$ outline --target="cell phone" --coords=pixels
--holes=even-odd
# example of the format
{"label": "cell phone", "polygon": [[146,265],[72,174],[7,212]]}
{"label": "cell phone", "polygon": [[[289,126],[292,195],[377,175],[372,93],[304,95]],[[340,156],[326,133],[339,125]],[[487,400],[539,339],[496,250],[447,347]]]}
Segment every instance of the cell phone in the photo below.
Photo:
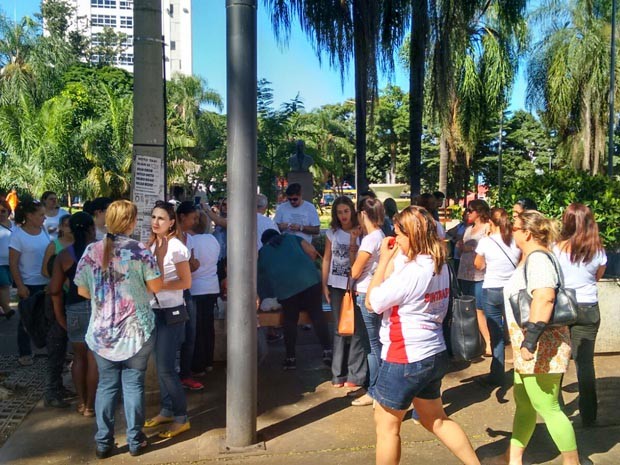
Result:
{"label": "cell phone", "polygon": [[388,247],[389,249],[393,249],[395,245],[395,237],[390,237],[390,239],[388,241]]}

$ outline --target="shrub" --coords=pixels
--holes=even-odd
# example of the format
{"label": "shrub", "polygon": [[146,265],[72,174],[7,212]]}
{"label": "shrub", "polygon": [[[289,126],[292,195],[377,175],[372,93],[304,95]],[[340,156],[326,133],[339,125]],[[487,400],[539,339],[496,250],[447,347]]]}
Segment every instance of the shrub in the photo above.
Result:
{"label": "shrub", "polygon": [[577,202],[583,203],[591,208],[599,225],[601,237],[608,252],[618,251],[620,247],[620,182],[601,175],[592,176],[584,172],[569,170],[559,171],[517,180],[505,191],[501,204],[509,210],[520,197],[529,197],[537,203],[539,211],[551,217],[560,219],[564,210],[570,203]]}

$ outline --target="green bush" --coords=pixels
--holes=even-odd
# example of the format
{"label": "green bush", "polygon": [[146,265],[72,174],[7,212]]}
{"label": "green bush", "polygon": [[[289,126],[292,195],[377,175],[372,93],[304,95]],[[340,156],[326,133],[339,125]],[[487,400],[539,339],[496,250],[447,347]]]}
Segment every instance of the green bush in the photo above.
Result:
{"label": "green bush", "polygon": [[529,197],[537,203],[539,211],[551,217],[561,219],[564,210],[570,203],[577,202],[583,203],[591,208],[599,226],[602,239],[607,250],[612,252],[620,249],[620,182],[611,179],[602,175],[592,176],[584,172],[568,170],[562,170],[555,172],[517,180],[505,191],[501,204],[509,210],[520,197]]}

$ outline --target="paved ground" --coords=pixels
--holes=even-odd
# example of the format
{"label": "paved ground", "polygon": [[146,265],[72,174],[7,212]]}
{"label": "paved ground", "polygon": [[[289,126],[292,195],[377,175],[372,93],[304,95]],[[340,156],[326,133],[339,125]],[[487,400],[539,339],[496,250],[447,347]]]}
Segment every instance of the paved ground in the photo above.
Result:
{"label": "paved ground", "polygon": [[[47,464],[52,465],[95,463],[125,464],[210,463],[221,462],[246,465],[275,465],[292,463],[302,465],[332,464],[355,465],[374,463],[374,433],[371,407],[351,407],[344,390],[331,388],[328,371],[320,362],[320,350],[310,332],[302,331],[297,372],[284,372],[278,367],[284,353],[281,345],[272,346],[270,355],[259,374],[258,435],[267,448],[248,454],[220,454],[220,447],[225,431],[225,367],[220,365],[204,379],[208,389],[202,392],[188,394],[192,431],[171,440],[157,440],[156,430],[148,431],[151,441],[148,451],[138,458],[129,457],[123,435],[124,425],[122,410],[118,412],[117,433],[118,453],[105,461],[95,460],[93,442],[94,422],[68,410],[45,409],[40,401],[0,449],[0,464],[31,465]],[[510,432],[513,412],[512,389],[489,391],[479,386],[472,379],[488,370],[489,361],[458,367],[446,377],[443,388],[443,399],[447,412],[463,426],[481,458],[498,454],[505,448]],[[601,427],[585,430],[580,428],[576,409],[574,369],[566,376],[564,391],[567,412],[575,420],[579,449],[596,464],[620,465],[620,419],[618,414],[620,383],[620,355],[596,357],[599,381]],[[403,427],[403,463],[458,464],[436,438],[408,419]],[[527,463],[557,464],[561,462],[544,426],[539,424],[526,456]],[[18,368],[6,356],[0,360],[0,369],[32,386],[39,383],[31,397],[39,397],[43,363],[38,361],[33,369]],[[14,346],[14,322],[0,320],[0,352],[12,351]],[[6,413],[14,408],[12,404],[0,400],[0,426]],[[147,409],[150,416],[157,412],[156,401]],[[0,427],[1,432],[7,431],[5,425]]]}

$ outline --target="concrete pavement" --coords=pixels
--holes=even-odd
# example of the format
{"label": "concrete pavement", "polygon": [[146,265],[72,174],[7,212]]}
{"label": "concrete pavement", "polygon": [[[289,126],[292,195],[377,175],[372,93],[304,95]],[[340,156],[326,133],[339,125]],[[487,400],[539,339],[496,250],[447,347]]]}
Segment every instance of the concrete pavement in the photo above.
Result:
{"label": "concrete pavement", "polygon": [[[244,454],[221,454],[220,447],[225,431],[225,365],[220,365],[204,379],[206,391],[188,393],[191,431],[171,440],[157,439],[157,429],[146,430],[151,442],[147,451],[139,457],[129,457],[124,438],[124,421],[121,408],[117,415],[117,454],[101,462],[94,457],[94,421],[80,416],[72,410],[46,409],[40,401],[0,449],[0,464],[31,465],[54,465],[96,463],[122,464],[219,463],[258,465],[298,464],[303,465],[330,464],[355,465],[374,463],[375,434],[371,407],[352,407],[345,391],[331,387],[329,371],[320,362],[321,351],[310,331],[301,331],[297,371],[284,371],[279,367],[284,354],[282,344],[273,346],[265,364],[259,368],[258,434],[266,449]],[[512,389],[490,391],[477,384],[473,378],[488,371],[489,360],[457,368],[444,379],[443,400],[447,413],[464,428],[480,457],[497,455],[503,451],[510,435],[513,411]],[[620,355],[597,356],[596,365],[599,379],[600,427],[585,430],[579,427],[576,402],[576,386],[573,366],[564,383],[564,395],[567,413],[574,419],[580,452],[597,464],[620,465],[620,419],[618,414],[620,383]],[[459,463],[436,438],[408,419],[402,429],[403,452],[401,463],[454,464]],[[561,460],[543,425],[540,421],[526,455],[527,463],[560,464]],[[0,324],[0,350],[10,348],[10,327],[3,320]],[[148,406],[148,417],[157,414],[157,403]]]}

